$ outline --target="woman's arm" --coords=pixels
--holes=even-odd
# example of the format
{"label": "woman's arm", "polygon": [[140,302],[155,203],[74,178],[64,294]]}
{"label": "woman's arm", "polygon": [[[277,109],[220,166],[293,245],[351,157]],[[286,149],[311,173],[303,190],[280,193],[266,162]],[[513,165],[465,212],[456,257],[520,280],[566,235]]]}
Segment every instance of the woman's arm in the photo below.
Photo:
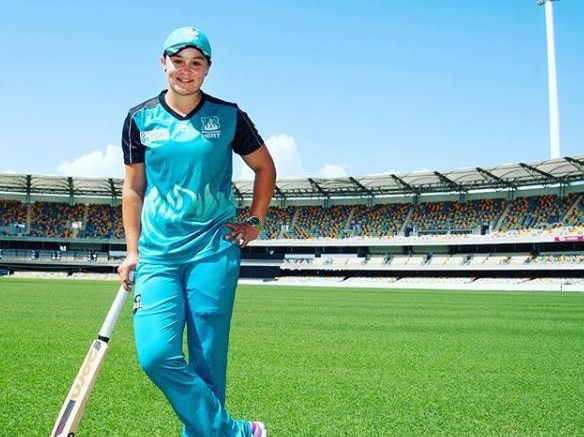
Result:
{"label": "woman's arm", "polygon": [[[254,186],[252,203],[249,210],[249,216],[255,216],[259,217],[261,221],[265,220],[268,208],[274,192],[276,177],[276,170],[271,156],[266,146],[262,145],[260,148],[249,154],[242,157],[244,161],[254,173]],[[261,229],[244,222],[242,223],[231,223],[226,225],[232,230],[226,237],[228,239],[239,244],[242,248],[247,246],[250,241],[257,239]]]}
{"label": "woman's arm", "polygon": [[250,154],[242,157],[245,162],[255,174],[254,181],[254,187],[252,203],[249,211],[249,215],[257,216],[264,221],[271,200],[273,196],[276,178],[276,170],[271,156],[268,151],[267,147],[264,145]]}
{"label": "woman's arm", "polygon": [[138,244],[141,228],[141,214],[143,203],[145,187],[145,180],[144,163],[138,164],[130,164],[125,166],[125,177],[122,192],[122,211],[127,253],[125,259],[119,267],[118,272],[123,285],[128,288],[130,284],[129,277],[130,271],[135,270],[139,257],[138,248]]}

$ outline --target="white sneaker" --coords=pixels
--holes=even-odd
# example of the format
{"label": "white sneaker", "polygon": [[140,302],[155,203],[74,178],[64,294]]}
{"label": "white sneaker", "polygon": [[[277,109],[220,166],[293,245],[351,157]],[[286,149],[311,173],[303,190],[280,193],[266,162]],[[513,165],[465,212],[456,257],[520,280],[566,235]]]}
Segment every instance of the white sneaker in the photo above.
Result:
{"label": "white sneaker", "polygon": [[252,437],[266,437],[268,436],[267,429],[263,422],[255,421],[254,422],[250,422],[252,433]]}

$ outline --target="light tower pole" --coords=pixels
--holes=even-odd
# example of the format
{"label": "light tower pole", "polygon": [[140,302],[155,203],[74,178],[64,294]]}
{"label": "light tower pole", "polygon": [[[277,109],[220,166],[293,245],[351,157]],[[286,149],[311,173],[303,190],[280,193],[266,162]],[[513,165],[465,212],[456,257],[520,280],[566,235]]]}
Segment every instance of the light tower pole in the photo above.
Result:
{"label": "light tower pole", "polygon": [[544,5],[545,9],[547,48],[548,82],[549,104],[549,118],[550,140],[550,158],[560,158],[560,137],[559,114],[558,93],[557,78],[554,30],[553,7],[552,2],[558,0],[536,0],[537,5]]}

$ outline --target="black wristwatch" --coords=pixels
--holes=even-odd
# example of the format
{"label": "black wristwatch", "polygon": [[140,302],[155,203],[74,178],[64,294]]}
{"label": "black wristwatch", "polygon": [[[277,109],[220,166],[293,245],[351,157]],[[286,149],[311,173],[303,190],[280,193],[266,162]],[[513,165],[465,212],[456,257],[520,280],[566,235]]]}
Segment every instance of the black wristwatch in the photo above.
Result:
{"label": "black wristwatch", "polygon": [[253,216],[249,216],[245,221],[245,223],[249,224],[255,228],[262,230],[263,228],[263,222],[258,216],[252,215]]}

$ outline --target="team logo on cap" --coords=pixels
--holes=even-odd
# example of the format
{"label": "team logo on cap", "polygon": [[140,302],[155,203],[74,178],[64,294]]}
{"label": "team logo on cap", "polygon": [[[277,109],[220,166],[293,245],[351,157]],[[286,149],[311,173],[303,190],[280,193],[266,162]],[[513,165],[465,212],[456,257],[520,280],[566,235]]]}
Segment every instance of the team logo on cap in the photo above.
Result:
{"label": "team logo on cap", "polygon": [[221,133],[220,128],[220,120],[218,116],[213,116],[209,117],[201,117],[201,133],[203,137],[208,139],[219,138]]}
{"label": "team logo on cap", "polygon": [[183,33],[184,38],[186,39],[195,40],[193,39],[198,39],[199,35],[199,31],[197,29],[191,28],[186,28]]}

